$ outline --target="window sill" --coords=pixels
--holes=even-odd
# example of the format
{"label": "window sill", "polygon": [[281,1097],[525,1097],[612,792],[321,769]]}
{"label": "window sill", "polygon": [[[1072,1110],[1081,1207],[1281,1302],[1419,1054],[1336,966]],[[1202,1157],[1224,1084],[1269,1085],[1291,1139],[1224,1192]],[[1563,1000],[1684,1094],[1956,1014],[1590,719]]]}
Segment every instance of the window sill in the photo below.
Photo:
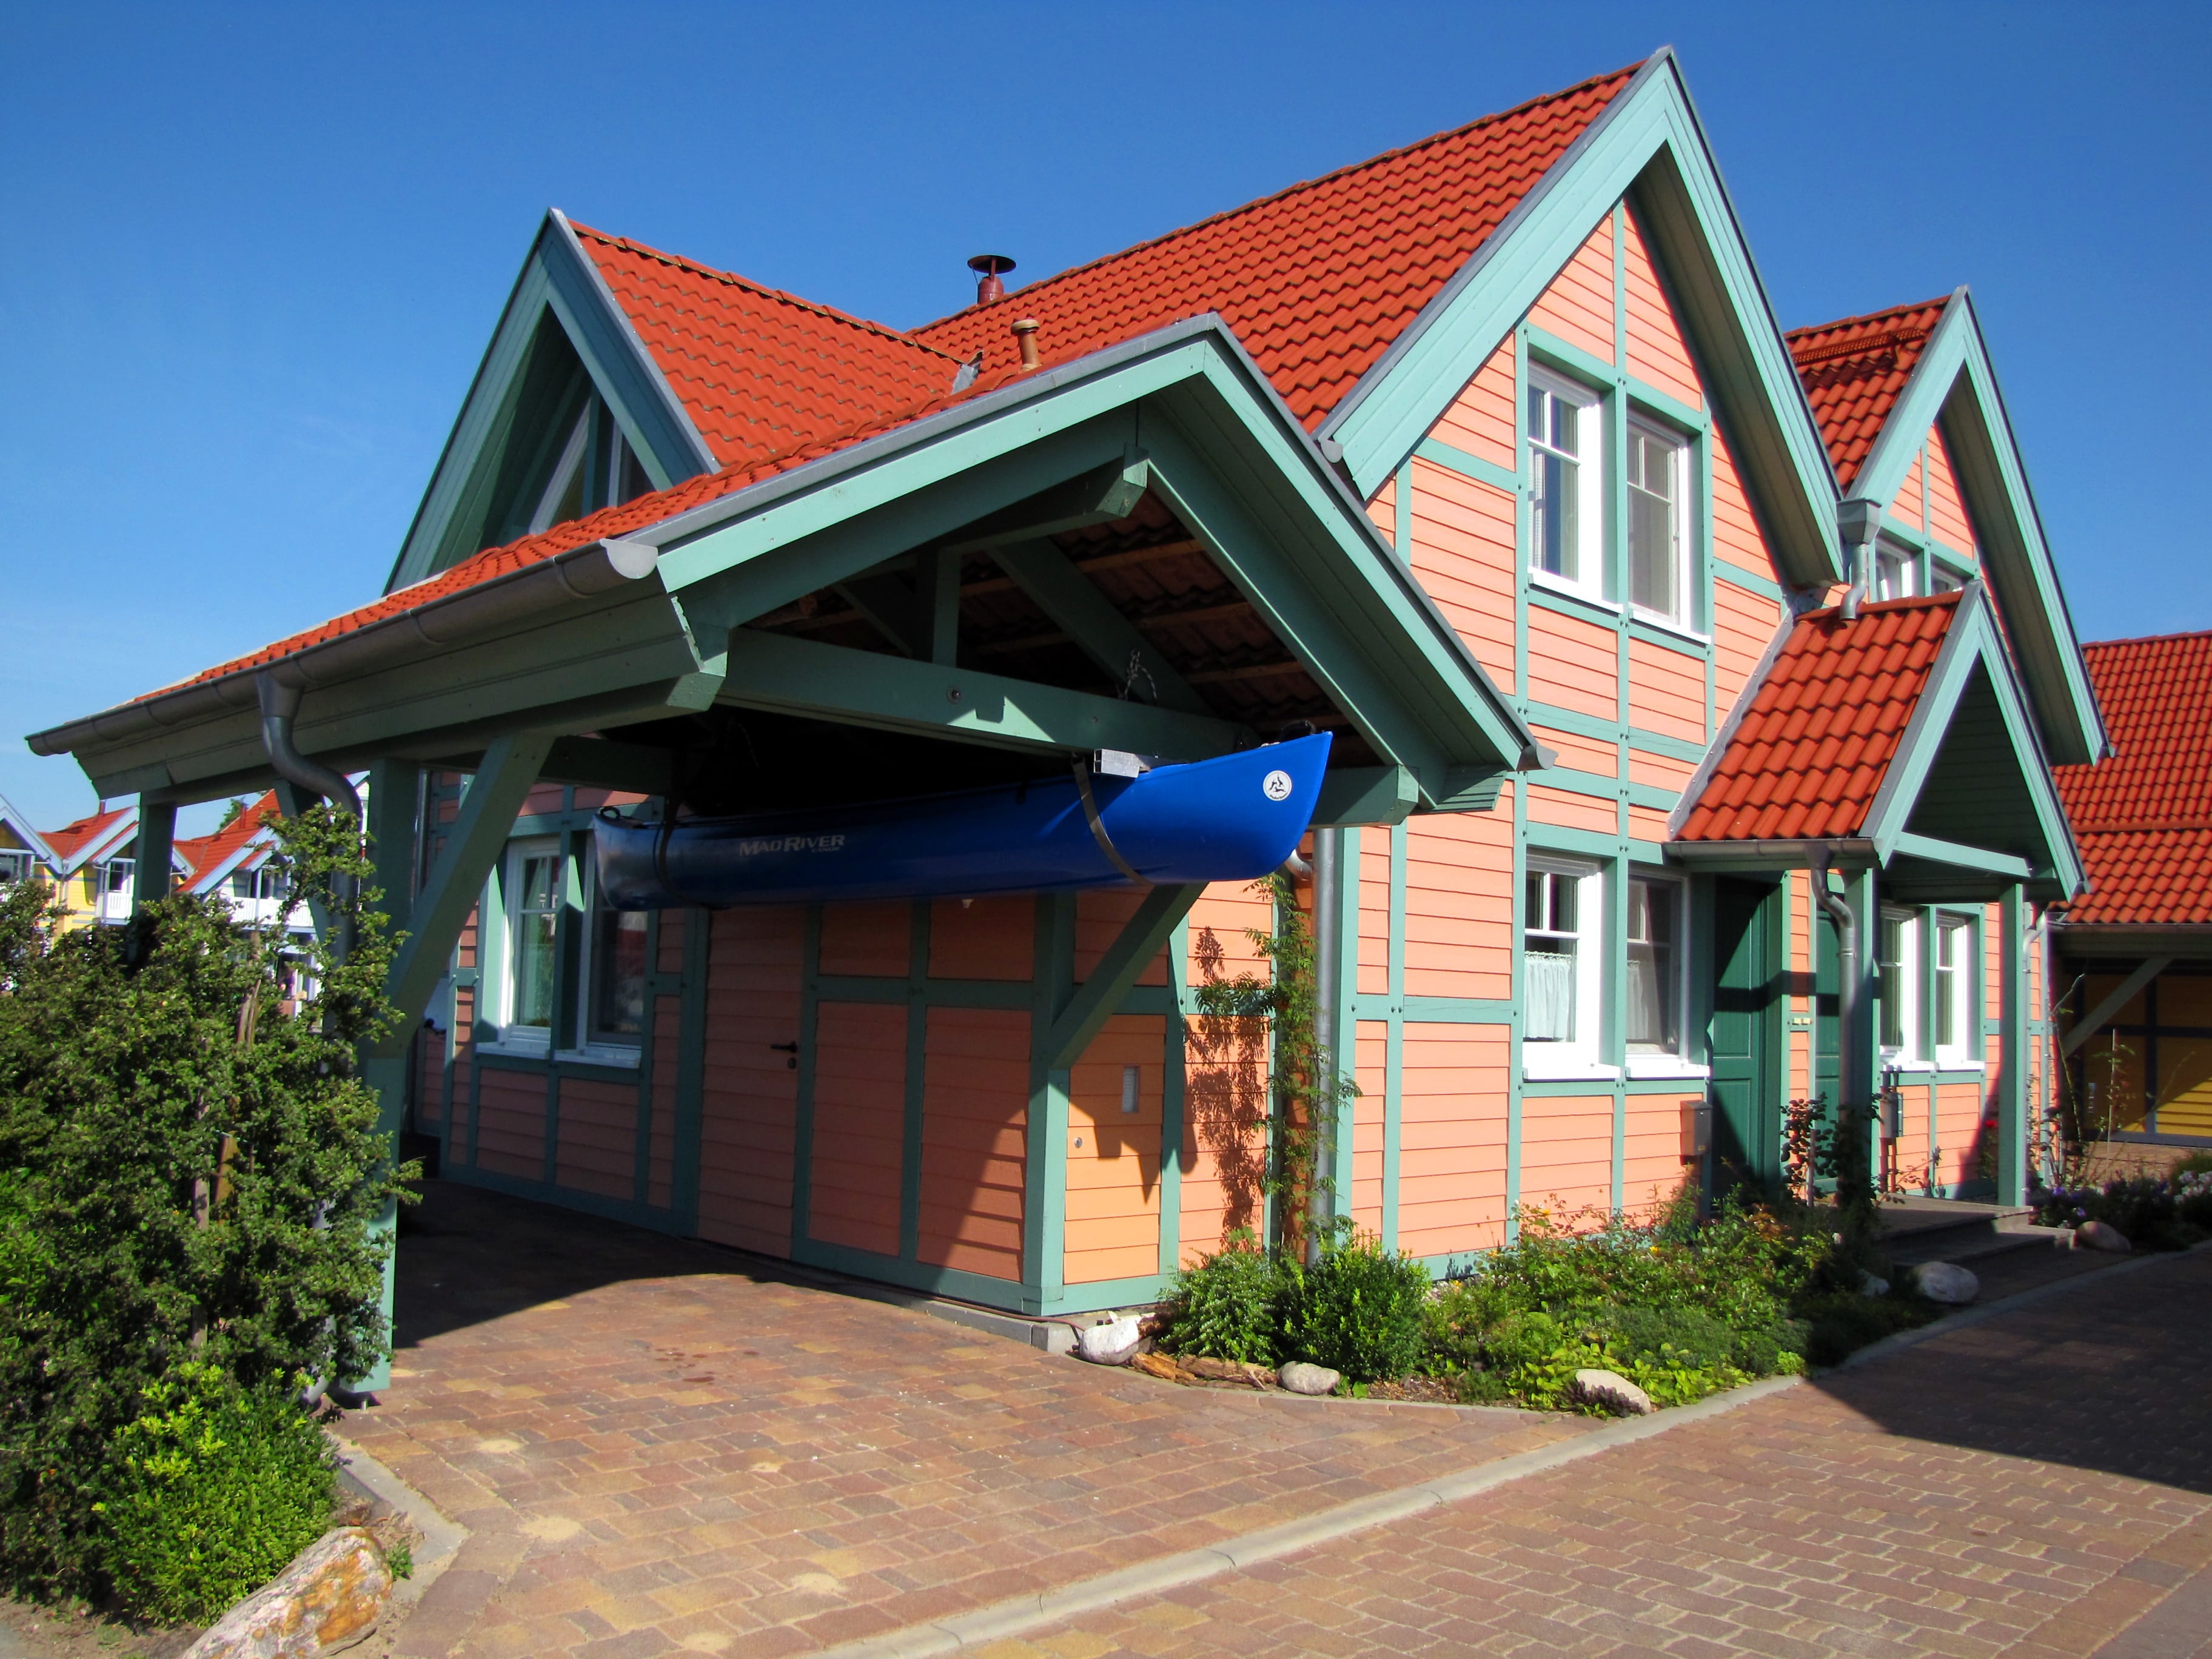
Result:
{"label": "window sill", "polygon": [[641,1051],[639,1048],[603,1044],[591,1044],[583,1047],[557,1051],[550,1057],[557,1062],[637,1069],[641,1064]]}
{"label": "window sill", "polygon": [[1627,1077],[1632,1080],[1659,1079],[1706,1080],[1711,1075],[1708,1066],[1686,1060],[1672,1054],[1632,1055],[1626,1059]]}
{"label": "window sill", "polygon": [[495,1058],[544,1060],[550,1057],[547,1045],[515,1042],[503,1039],[489,1041],[478,1041],[472,1045],[476,1054]]}
{"label": "window sill", "polygon": [[1630,616],[1634,623],[1672,636],[1702,650],[1710,648],[1714,642],[1712,635],[1700,633],[1680,621],[1638,608],[1631,608]]}
{"label": "window sill", "polygon": [[1531,1051],[1528,1044],[1523,1046],[1522,1072],[1524,1081],[1583,1080],[1609,1083],[1621,1080],[1621,1067],[1592,1061],[1577,1055],[1550,1055]]}
{"label": "window sill", "polygon": [[1613,616],[1619,616],[1622,605],[1586,586],[1540,569],[1531,568],[1528,574],[1532,586],[1547,593],[1567,599]]}

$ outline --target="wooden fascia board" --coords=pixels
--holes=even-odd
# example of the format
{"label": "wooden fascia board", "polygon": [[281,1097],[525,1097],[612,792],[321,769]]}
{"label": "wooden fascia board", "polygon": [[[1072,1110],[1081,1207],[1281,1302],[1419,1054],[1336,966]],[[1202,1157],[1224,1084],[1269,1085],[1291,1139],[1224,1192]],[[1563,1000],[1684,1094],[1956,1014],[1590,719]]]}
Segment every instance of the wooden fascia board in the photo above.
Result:
{"label": "wooden fascia board", "polygon": [[719,465],[558,210],[550,211],[512,289],[387,580],[387,593],[434,573],[439,550],[456,515],[487,484],[483,474],[497,462],[494,451],[506,434],[516,380],[544,313],[550,309],[657,489],[714,470]]}
{"label": "wooden fascia board", "polygon": [[1899,854],[1902,836],[1962,696],[1978,666],[1986,674],[2033,806],[2050,873],[2068,891],[2078,890],[2081,882],[2081,861],[2030,715],[1988,611],[1989,600],[1978,583],[1970,586],[1876,796],[1869,806],[1863,832],[1876,848],[1884,865]]}
{"label": "wooden fascia board", "polygon": [[1850,493],[1886,507],[1903,484],[1930,427],[1941,427],[1953,468],[1980,540],[1990,583],[2002,605],[2051,755],[2059,763],[2092,763],[2107,752],[2107,738],[2079,643],[1970,293],[1963,287],[1955,291],[1858,476]]}
{"label": "wooden fascia board", "polygon": [[1732,450],[1784,562],[1800,586],[1842,580],[1843,565],[1832,507],[1838,495],[1832,465],[1673,54],[1663,52],[1646,64],[1322,424],[1320,435],[1340,445],[1355,489],[1370,497],[1420,441],[1475,371],[1563,268],[1613,203],[1632,195],[1669,282],[1727,424]]}
{"label": "wooden fascia board", "polygon": [[725,704],[994,746],[1064,753],[1112,748],[1185,762],[1251,748],[1258,741],[1249,729],[1228,720],[945,665],[803,640],[761,630],[738,629],[731,636],[718,701]]}

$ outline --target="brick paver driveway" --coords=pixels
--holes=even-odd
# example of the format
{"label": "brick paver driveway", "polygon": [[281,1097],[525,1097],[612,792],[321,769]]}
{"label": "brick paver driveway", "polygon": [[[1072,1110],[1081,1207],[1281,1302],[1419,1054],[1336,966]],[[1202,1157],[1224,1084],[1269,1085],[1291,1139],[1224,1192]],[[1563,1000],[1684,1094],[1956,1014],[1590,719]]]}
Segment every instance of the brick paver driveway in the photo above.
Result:
{"label": "brick paver driveway", "polygon": [[991,1659],[1099,1659],[1100,1656],[1381,1654],[1771,1656],[2007,1656],[2008,1659],[2186,1659],[2212,1648],[2212,1255],[2199,1253],[2087,1284],[1869,1364],[1513,1485],[1412,1524],[1391,1526],[982,1650]]}
{"label": "brick paver driveway", "polygon": [[1043,1353],[911,1311],[786,1279],[748,1257],[434,1182],[401,1243],[394,1382],[377,1408],[349,1414],[343,1431],[473,1534],[396,1637],[397,1654],[490,1656],[798,1653],[1091,1576],[1589,1431],[1589,1422],[1510,1412],[1323,1402],[1186,1389]]}

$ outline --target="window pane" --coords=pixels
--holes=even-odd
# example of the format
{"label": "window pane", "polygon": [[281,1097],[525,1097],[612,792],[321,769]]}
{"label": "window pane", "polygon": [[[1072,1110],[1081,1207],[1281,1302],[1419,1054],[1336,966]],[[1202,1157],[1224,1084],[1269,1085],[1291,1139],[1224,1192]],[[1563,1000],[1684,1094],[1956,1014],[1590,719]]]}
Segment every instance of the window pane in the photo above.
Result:
{"label": "window pane", "polygon": [[1536,491],[1534,505],[1534,550],[1538,568],[1570,580],[1578,579],[1579,503],[1578,467],[1577,462],[1540,450],[1534,457]]}
{"label": "window pane", "polygon": [[1900,551],[1881,547],[1876,553],[1876,599],[1887,600],[1911,596],[1913,592],[1913,565],[1909,556]]}
{"label": "window pane", "polygon": [[1879,933],[1881,945],[1879,958],[1880,1041],[1885,1048],[1900,1049],[1904,1044],[1903,957],[1906,929],[1903,918],[1883,916]]}
{"label": "window pane", "polygon": [[1524,1006],[1524,1041],[1572,1041],[1575,1036],[1576,988],[1575,957],[1570,951],[1531,949],[1524,952],[1526,993]]}
{"label": "window pane", "polygon": [[1554,395],[1547,394],[1552,416],[1549,441],[1555,448],[1571,456],[1580,456],[1580,447],[1578,441],[1580,409],[1574,403]]}
{"label": "window pane", "polygon": [[1963,586],[1962,579],[1942,565],[1931,562],[1929,590],[1932,594],[1956,590]]}
{"label": "window pane", "polygon": [[645,995],[647,915],[641,912],[621,912],[602,904],[597,908],[591,981],[592,1037],[633,1041],[641,1036]]}
{"label": "window pane", "polygon": [[520,861],[513,968],[514,1002],[511,1022],[515,1026],[550,1030],[554,1001],[555,896],[557,859],[550,854],[524,858]]}
{"label": "window pane", "polygon": [[1632,486],[1628,492],[1630,544],[1632,602],[1640,608],[1672,617],[1677,614],[1674,517],[1671,502]]}
{"label": "window pane", "polygon": [[1676,964],[1678,890],[1671,884],[1632,878],[1629,892],[1629,932],[1627,952],[1627,1041],[1632,1052],[1672,1054],[1680,1053],[1680,998]]}

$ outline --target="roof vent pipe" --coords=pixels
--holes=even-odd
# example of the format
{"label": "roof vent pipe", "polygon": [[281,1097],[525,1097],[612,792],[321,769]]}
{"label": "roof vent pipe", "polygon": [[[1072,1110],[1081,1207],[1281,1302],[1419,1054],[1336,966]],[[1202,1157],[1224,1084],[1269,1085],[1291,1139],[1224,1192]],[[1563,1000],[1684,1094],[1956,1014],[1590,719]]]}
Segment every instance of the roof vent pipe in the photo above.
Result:
{"label": "roof vent pipe", "polygon": [[1847,623],[1855,622],[1871,585],[1872,547],[1880,532],[1882,515],[1881,504],[1864,498],[1847,497],[1838,504],[1838,521],[1840,537],[1851,551],[1850,571],[1851,584],[1839,605],[1839,620]]}
{"label": "roof vent pipe", "polygon": [[1036,319],[1020,319],[1012,323],[1011,328],[1018,347],[1020,367],[1024,370],[1035,369],[1042,365],[1036,338],[1041,325]]}
{"label": "roof vent pipe", "polygon": [[973,257],[967,262],[969,268],[978,274],[976,303],[981,306],[994,303],[1004,297],[1005,288],[1000,277],[1016,268],[1016,262],[1007,256],[987,253]]}

